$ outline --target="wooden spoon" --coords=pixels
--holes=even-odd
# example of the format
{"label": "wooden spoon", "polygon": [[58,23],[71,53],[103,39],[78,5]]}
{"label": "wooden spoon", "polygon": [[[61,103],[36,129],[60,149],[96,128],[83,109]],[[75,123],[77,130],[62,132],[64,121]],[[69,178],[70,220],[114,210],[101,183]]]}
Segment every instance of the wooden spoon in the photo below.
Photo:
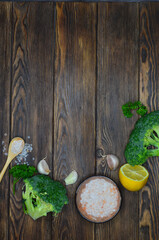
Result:
{"label": "wooden spoon", "polygon": [[0,182],[1,182],[4,175],[7,169],[7,168],[11,162],[15,157],[21,153],[24,147],[25,143],[23,139],[19,137],[16,137],[12,139],[9,145],[8,156],[8,157],[4,166],[0,174]]}

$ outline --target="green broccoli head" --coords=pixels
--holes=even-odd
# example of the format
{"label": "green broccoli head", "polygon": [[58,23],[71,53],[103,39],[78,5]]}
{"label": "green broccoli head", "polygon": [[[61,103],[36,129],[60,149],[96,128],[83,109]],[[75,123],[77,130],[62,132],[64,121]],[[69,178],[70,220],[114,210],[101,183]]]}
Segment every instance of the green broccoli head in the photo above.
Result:
{"label": "green broccoli head", "polygon": [[159,111],[154,111],[139,119],[136,123],[134,129],[131,134],[127,145],[125,151],[125,156],[128,163],[133,166],[136,165],[142,164],[146,161],[148,157],[157,156],[159,156]]}
{"label": "green broccoli head", "polygon": [[22,194],[23,202],[23,208],[25,213],[29,215],[35,220],[43,216],[46,216],[48,212],[53,212],[55,215],[59,213],[62,209],[64,205],[68,203],[68,199],[66,195],[66,190],[65,188],[60,182],[52,180],[49,176],[43,175],[37,175],[30,178],[25,179],[24,182],[25,183]]}

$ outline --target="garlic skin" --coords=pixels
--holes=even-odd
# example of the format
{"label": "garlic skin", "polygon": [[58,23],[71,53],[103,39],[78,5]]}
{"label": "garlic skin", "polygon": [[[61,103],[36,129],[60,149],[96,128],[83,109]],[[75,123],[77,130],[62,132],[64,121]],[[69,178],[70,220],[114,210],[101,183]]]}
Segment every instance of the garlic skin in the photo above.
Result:
{"label": "garlic skin", "polygon": [[47,162],[43,159],[38,163],[37,168],[38,172],[41,174],[48,175],[50,172],[49,166],[48,166]]}
{"label": "garlic skin", "polygon": [[107,155],[106,158],[107,163],[109,168],[111,169],[109,170],[116,170],[119,165],[119,158],[117,156],[110,154],[111,155]]}
{"label": "garlic skin", "polygon": [[77,181],[78,177],[78,175],[76,171],[74,169],[64,180],[66,185],[70,185],[75,183]]}

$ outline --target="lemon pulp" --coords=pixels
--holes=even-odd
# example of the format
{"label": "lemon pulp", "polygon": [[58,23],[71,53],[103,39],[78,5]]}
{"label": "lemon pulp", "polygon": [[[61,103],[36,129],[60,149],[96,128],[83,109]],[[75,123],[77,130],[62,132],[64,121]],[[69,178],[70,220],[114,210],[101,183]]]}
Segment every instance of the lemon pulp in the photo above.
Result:
{"label": "lemon pulp", "polygon": [[144,187],[148,179],[149,175],[149,174],[145,167],[144,167],[140,165],[132,166],[127,163],[127,164],[122,165],[119,171],[119,178],[121,183],[127,190],[132,191],[137,191]]}

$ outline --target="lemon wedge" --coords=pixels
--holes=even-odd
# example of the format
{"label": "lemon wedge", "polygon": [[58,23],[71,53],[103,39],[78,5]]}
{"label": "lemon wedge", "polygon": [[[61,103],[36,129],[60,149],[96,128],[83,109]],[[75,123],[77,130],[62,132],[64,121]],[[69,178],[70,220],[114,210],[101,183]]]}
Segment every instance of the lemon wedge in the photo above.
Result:
{"label": "lemon wedge", "polygon": [[145,167],[144,167],[140,165],[132,166],[127,163],[127,164],[122,165],[119,170],[119,179],[121,183],[127,190],[132,191],[137,191],[143,188],[147,182],[149,175],[149,174]]}

